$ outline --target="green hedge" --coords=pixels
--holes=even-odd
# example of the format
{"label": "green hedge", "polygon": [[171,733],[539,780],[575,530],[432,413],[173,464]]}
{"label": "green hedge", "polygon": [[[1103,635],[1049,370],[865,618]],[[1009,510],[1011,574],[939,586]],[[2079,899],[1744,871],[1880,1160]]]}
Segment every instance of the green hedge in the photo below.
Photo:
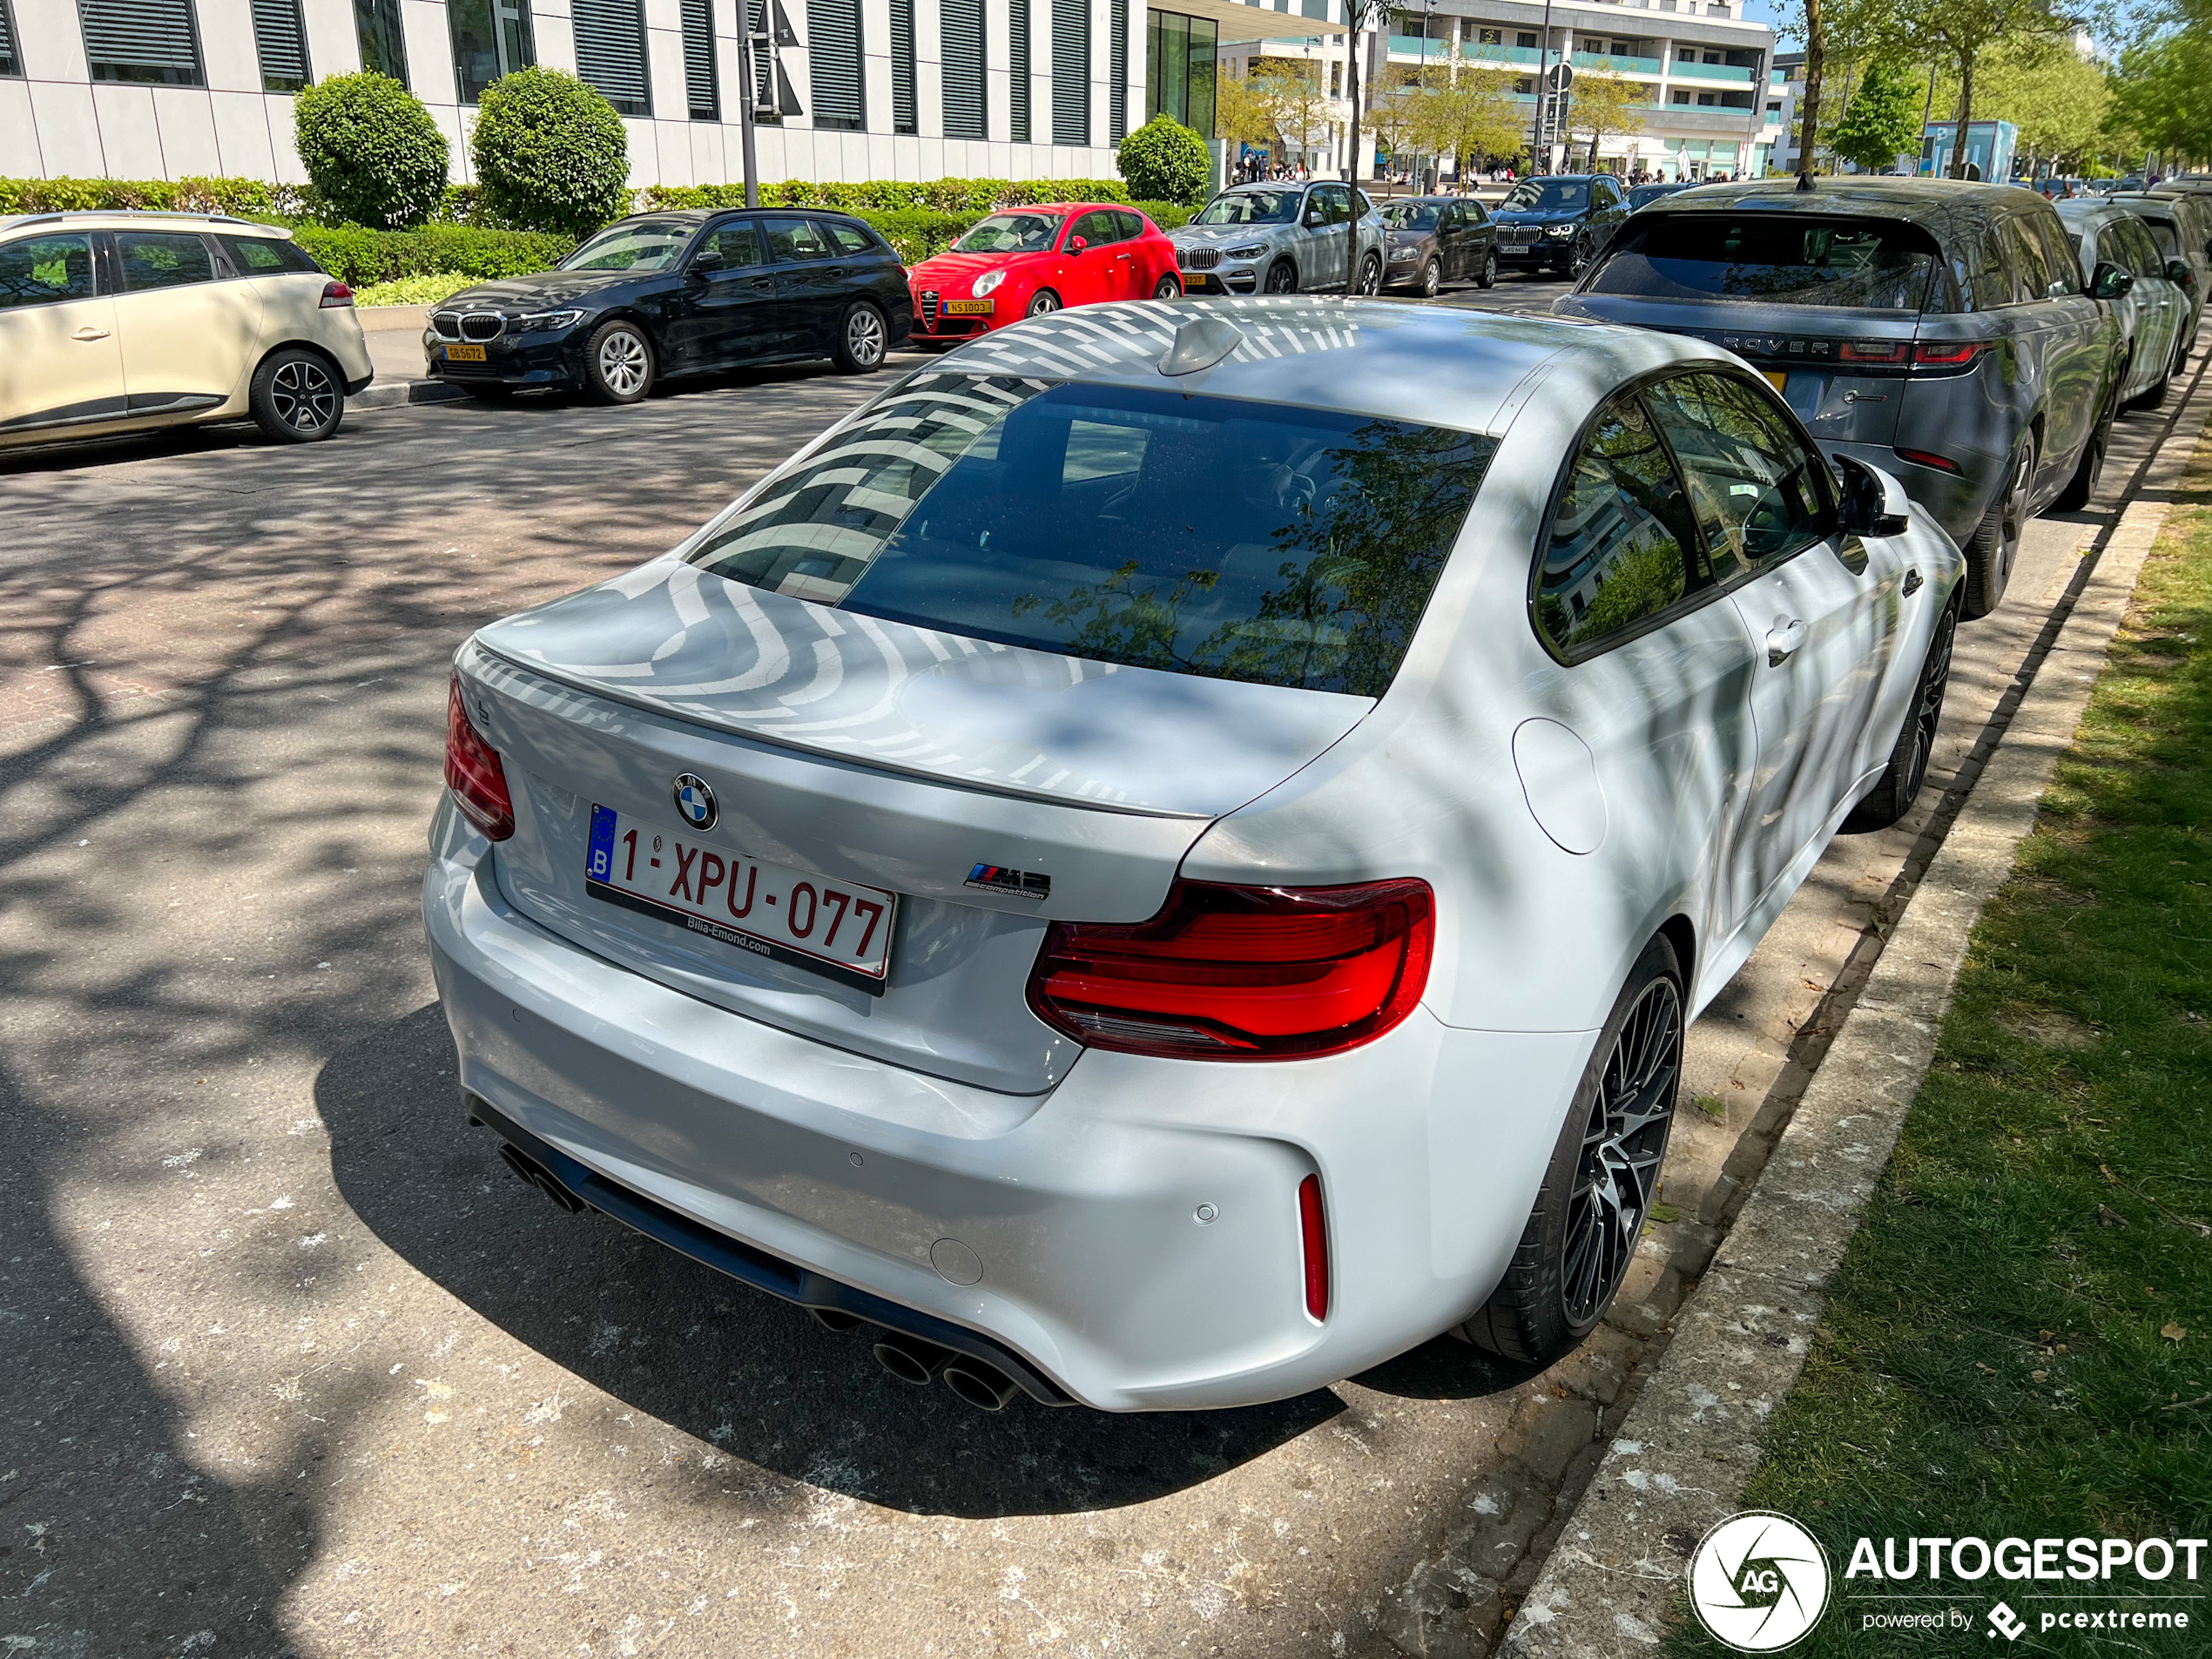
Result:
{"label": "green hedge", "polygon": [[46,179],[0,178],[0,215],[43,212],[160,209],[226,213],[243,218],[289,219],[304,215],[307,206],[304,188],[242,179],[191,177],[171,181],[66,178]]}
{"label": "green hedge", "polygon": [[301,226],[294,232],[296,241],[334,274],[354,287],[439,273],[462,274],[485,280],[526,274],[550,267],[576,246],[575,239],[556,233],[512,232],[433,224],[410,231],[377,231],[358,226]]}
{"label": "green hedge", "polygon": [[[922,182],[887,181],[835,183],[790,180],[762,185],[759,193],[763,206],[831,207],[860,213],[927,210],[939,212],[979,214],[996,207],[1059,201],[1128,201],[1127,187],[1121,180],[963,179],[950,178]],[[640,208],[731,207],[745,205],[742,185],[688,186],[651,186],[638,193]]]}

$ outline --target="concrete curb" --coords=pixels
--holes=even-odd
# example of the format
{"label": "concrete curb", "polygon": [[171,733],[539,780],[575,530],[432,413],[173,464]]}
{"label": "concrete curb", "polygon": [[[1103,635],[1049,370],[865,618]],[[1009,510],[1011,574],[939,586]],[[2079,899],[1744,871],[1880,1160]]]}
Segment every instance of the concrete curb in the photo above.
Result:
{"label": "concrete curb", "polygon": [[1586,1659],[1656,1647],[1695,1544],[1712,1525],[1735,1512],[1759,1455],[1762,1426],[1800,1375],[1831,1277],[1886,1163],[1932,1054],[1972,932],[1985,906],[2013,871],[2018,843],[2029,833],[2058,759],[2068,747],[2172,496],[2212,414],[2212,379],[2201,374],[2188,403],[2102,546],[2063,626],[1919,885],[1712,1266],[1676,1316],[1673,1338],[1608,1450],[1498,1651],[1514,1659]]}
{"label": "concrete curb", "polygon": [[347,400],[349,410],[358,411],[454,401],[467,395],[461,388],[439,381],[419,379],[376,382]]}

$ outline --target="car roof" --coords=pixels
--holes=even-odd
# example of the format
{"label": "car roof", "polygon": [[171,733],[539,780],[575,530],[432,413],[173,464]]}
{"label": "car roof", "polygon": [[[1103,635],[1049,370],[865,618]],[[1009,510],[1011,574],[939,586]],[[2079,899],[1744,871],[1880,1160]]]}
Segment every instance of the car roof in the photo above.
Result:
{"label": "car roof", "polygon": [[34,224],[66,224],[80,229],[128,229],[157,220],[178,229],[219,229],[226,234],[249,234],[280,239],[292,239],[292,230],[226,214],[176,210],[110,209],[57,211],[0,217],[0,233],[6,233]]}
{"label": "car roof", "polygon": [[1668,198],[1668,213],[1755,211],[1832,214],[1840,212],[1888,219],[1919,226],[1939,235],[1977,229],[1998,216],[2013,217],[2036,212],[2044,203],[2040,194],[2007,184],[1871,176],[1824,177],[1809,191],[1800,189],[1794,179],[1769,179],[1705,185]]}
{"label": "car roof", "polygon": [[[1735,362],[1718,347],[1682,335],[1551,317],[1307,295],[1094,305],[1055,313],[977,337],[920,374],[954,371],[1129,386],[1250,400],[1482,432],[1499,431],[1519,406],[1513,395],[1541,369],[1574,363],[1584,382],[1610,387],[1640,373],[1678,361]],[[1241,336],[1226,356],[1196,372],[1168,376],[1161,362],[1192,325],[1230,322]]]}

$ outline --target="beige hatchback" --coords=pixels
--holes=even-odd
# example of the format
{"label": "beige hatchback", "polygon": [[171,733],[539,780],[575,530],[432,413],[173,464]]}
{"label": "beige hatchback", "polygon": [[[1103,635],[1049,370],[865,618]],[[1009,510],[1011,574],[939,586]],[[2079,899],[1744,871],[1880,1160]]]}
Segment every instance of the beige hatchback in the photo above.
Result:
{"label": "beige hatchback", "polygon": [[273,439],[303,442],[327,438],[339,428],[347,395],[366,388],[374,374],[349,287],[328,276],[283,230],[218,215],[123,212],[51,213],[0,219],[0,448],[248,415]]}

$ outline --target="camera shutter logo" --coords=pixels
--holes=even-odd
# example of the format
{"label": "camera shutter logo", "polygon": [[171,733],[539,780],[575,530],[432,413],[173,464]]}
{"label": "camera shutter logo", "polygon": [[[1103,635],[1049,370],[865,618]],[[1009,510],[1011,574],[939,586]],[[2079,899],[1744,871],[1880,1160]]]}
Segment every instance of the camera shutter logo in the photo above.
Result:
{"label": "camera shutter logo", "polygon": [[713,789],[702,779],[687,772],[676,776],[672,786],[672,799],[678,813],[692,828],[702,831],[712,828],[719,813]]}
{"label": "camera shutter logo", "polygon": [[1812,1629],[1829,1603],[1831,1579],[1827,1560],[1817,1541],[1791,1518],[1767,1512],[1747,1512],[1721,1521],[1705,1535],[1692,1555],[1688,1575],[1691,1605],[1703,1628],[1726,1647],[1745,1653],[1774,1653],[1794,1644]]}

